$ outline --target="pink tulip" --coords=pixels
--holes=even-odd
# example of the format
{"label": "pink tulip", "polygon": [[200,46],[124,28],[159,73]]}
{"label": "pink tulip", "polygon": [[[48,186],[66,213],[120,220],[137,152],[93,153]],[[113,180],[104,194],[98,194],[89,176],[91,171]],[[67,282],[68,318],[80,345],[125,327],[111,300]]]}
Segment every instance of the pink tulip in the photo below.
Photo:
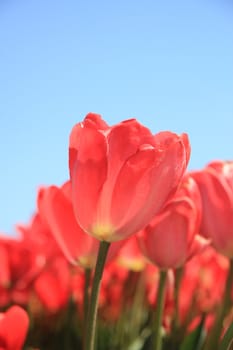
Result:
{"label": "pink tulip", "polygon": [[161,214],[155,216],[154,218],[146,228],[139,233],[139,241],[143,252],[148,259],[154,264],[163,269],[173,268],[177,268],[183,265],[200,247],[199,238],[200,237],[195,235],[198,234],[201,216],[201,199],[197,185],[191,177],[187,176],[186,177],[175,195],[167,204]]}
{"label": "pink tulip", "polygon": [[217,253],[213,247],[209,246],[198,254],[190,261],[186,264],[179,293],[180,314],[182,321],[189,315],[192,308],[193,316],[199,316],[203,313],[207,314],[213,312],[223,299],[224,292],[224,288],[229,267],[229,262],[225,257]]}
{"label": "pink tulip", "polygon": [[191,173],[194,179],[195,179],[199,187],[202,199],[203,213],[201,225],[201,232],[205,237],[210,238],[215,249],[219,252],[230,258],[233,258],[233,162],[216,161],[209,164],[204,170]]}
{"label": "pink tulip", "polygon": [[41,302],[45,308],[48,313],[55,313],[67,307],[68,302],[70,294],[70,282],[71,278],[70,267],[64,257],[58,257],[54,258],[50,265],[44,269],[41,273],[36,279],[33,285],[35,294]]}
{"label": "pink tulip", "polygon": [[27,314],[25,310],[18,306],[12,306],[4,313],[0,313],[0,349],[5,350],[21,350],[23,346],[26,336],[29,325],[29,319]]}
{"label": "pink tulip", "polygon": [[190,149],[188,138],[186,134],[179,136],[170,132],[162,132],[153,136],[149,130],[134,119],[126,120],[110,128],[97,114],[89,113],[83,122],[75,125],[70,135],[69,160],[72,189],[72,199],[75,215],[80,225],[86,232],[100,240],[111,242],[124,239],[143,228],[162,208],[164,204],[175,191],[181,180],[189,159]]}

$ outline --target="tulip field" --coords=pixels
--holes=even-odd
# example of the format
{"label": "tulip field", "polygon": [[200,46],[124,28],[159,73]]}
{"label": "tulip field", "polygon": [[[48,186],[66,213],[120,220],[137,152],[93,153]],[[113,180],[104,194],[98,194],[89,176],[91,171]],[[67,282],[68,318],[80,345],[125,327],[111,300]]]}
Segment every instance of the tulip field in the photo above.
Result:
{"label": "tulip field", "polygon": [[0,350],[197,350],[233,350],[233,161],[213,159],[204,169],[187,170],[191,151],[188,135],[164,131],[155,134],[135,119],[126,120],[110,127],[98,114],[89,113],[82,122],[77,123],[70,132],[69,143],[69,178],[60,186],[54,185],[38,188],[34,214],[29,223],[17,225],[17,238],[2,233],[0,237]]}

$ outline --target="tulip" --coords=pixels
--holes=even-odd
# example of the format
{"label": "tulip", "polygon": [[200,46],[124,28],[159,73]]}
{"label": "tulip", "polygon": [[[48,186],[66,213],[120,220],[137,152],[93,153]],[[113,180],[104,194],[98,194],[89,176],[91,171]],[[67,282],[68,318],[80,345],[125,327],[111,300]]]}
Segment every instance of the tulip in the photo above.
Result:
{"label": "tulip", "polygon": [[140,245],[144,254],[150,261],[161,269],[178,268],[182,266],[195,252],[201,244],[200,237],[195,235],[198,234],[199,230],[201,215],[201,199],[197,184],[195,182],[190,176],[186,176],[177,192],[171,200],[166,205],[161,213],[155,217],[145,229],[140,232],[138,236]]}
{"label": "tulip", "polygon": [[202,199],[203,213],[200,233],[206,237],[211,239],[213,245],[217,251],[230,258],[233,258],[233,162],[225,162],[218,161],[211,163],[203,170],[191,173],[194,179],[195,179],[199,187]]}
{"label": "tulip", "polygon": [[170,132],[162,132],[153,136],[149,130],[134,119],[124,121],[112,127],[108,126],[99,115],[91,113],[86,116],[83,122],[74,126],[70,136],[69,156],[70,173],[72,188],[72,198],[74,210],[77,220],[82,228],[91,235],[102,241],[112,242],[124,239],[143,228],[152,218],[156,214],[160,211],[164,204],[175,191],[180,182],[188,163],[190,148],[188,138],[186,134],[179,136]]}
{"label": "tulip", "polygon": [[193,315],[194,317],[199,316],[199,318],[203,312],[207,314],[213,312],[221,302],[223,298],[224,289],[229,263],[225,257],[219,254],[210,246],[208,246],[185,265],[179,296],[180,304],[179,310],[183,321]]}
{"label": "tulip", "polygon": [[93,350],[95,342],[97,303],[101,279],[110,243],[124,240],[143,228],[151,220],[154,215],[160,211],[165,203],[176,190],[182,178],[189,159],[190,149],[188,138],[186,134],[179,136],[170,132],[163,132],[153,136],[150,131],[134,119],[124,121],[112,127],[108,126],[99,115],[91,113],[86,116],[83,122],[75,125],[70,135],[69,158],[70,175],[72,187],[72,199],[75,216],[83,230],[101,241],[97,259],[87,320],[85,339],[85,350]]}
{"label": "tulip", "polygon": [[37,278],[34,283],[34,289],[35,293],[45,308],[48,313],[55,313],[67,306],[69,298],[70,288],[71,273],[67,261],[62,257],[58,257],[53,260],[51,264],[45,269],[41,273]]}
{"label": "tulip", "polygon": [[0,271],[0,307],[12,303],[17,303],[26,305],[29,297],[31,285],[40,272],[44,265],[38,257],[36,253],[26,245],[24,239],[4,237],[2,236],[0,240],[0,256],[1,260]]}
{"label": "tulip", "polygon": [[21,350],[23,346],[26,336],[29,325],[29,319],[27,314],[25,310],[18,306],[12,306],[4,313],[0,313],[0,349],[5,350]]}

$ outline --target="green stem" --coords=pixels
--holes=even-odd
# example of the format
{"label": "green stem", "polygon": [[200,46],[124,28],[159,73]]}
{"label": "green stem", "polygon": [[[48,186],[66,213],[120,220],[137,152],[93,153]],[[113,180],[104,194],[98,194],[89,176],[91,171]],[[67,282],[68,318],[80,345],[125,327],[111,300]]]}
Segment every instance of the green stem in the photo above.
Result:
{"label": "green stem", "polygon": [[179,267],[181,268],[177,268],[174,273],[175,273],[175,277],[174,294],[174,302],[175,306],[174,315],[173,326],[173,330],[176,331],[179,327],[180,323],[179,314],[179,295],[181,282],[183,274],[183,267]]}
{"label": "green stem", "polygon": [[84,300],[83,307],[84,317],[83,315],[84,323],[84,327],[86,324],[87,316],[88,312],[89,302],[89,291],[91,276],[91,271],[93,271],[89,268],[85,268],[85,273],[84,290]]}
{"label": "green stem", "polygon": [[98,299],[101,281],[105,263],[109,247],[110,247],[110,243],[105,241],[101,241],[100,243],[98,255],[95,269],[92,290],[89,305],[87,319],[85,337],[85,350],[94,350],[95,345],[96,325],[97,317]]}
{"label": "green stem", "polygon": [[227,278],[226,282],[224,295],[222,301],[223,299],[223,302],[218,311],[214,325],[211,331],[206,343],[204,347],[204,350],[211,350],[217,348],[216,346],[219,342],[219,340],[221,336],[222,328],[224,319],[227,314],[228,309],[231,302],[231,292],[233,284],[233,259],[231,259]]}
{"label": "green stem", "polygon": [[152,342],[153,350],[161,350],[162,344],[162,336],[161,327],[163,311],[164,307],[165,297],[165,289],[166,285],[167,271],[165,270],[160,270],[159,280],[159,284],[157,293],[156,306],[154,324],[154,326],[152,338]]}

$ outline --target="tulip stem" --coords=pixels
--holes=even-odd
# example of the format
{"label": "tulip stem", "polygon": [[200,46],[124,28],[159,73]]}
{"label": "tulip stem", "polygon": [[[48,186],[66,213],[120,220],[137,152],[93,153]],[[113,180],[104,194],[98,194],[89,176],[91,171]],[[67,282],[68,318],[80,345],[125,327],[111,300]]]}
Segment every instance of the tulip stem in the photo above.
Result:
{"label": "tulip stem", "polygon": [[161,330],[162,318],[165,300],[165,291],[166,285],[167,271],[165,270],[160,270],[159,279],[159,283],[157,293],[156,302],[156,306],[154,322],[154,326],[152,338],[152,342],[153,350],[161,350],[162,346],[162,334]]}
{"label": "tulip stem", "polygon": [[97,319],[98,299],[101,282],[102,276],[107,255],[109,247],[110,247],[110,243],[105,241],[101,241],[100,243],[97,260],[95,269],[93,282],[91,294],[89,304],[87,318],[85,336],[85,350],[94,350],[95,346],[96,324]]}
{"label": "tulip stem", "polygon": [[87,316],[89,304],[89,291],[91,278],[91,274],[92,270],[89,268],[85,268],[85,273],[84,290],[84,305],[83,303],[84,310],[83,308],[84,316],[84,326],[86,323]]}
{"label": "tulip stem", "polygon": [[221,335],[223,324],[224,319],[227,314],[227,311],[229,311],[229,306],[231,302],[231,294],[233,283],[233,259],[231,259],[229,263],[230,263],[228,274],[226,282],[222,305],[220,307],[216,316],[215,322],[213,327],[207,340],[204,350],[211,350],[217,348],[216,345],[219,341]]}
{"label": "tulip stem", "polygon": [[173,324],[174,332],[176,332],[180,325],[179,314],[179,295],[181,282],[183,274],[183,267],[178,267],[180,268],[175,269],[175,277],[174,296],[174,305],[175,303],[174,317]]}

